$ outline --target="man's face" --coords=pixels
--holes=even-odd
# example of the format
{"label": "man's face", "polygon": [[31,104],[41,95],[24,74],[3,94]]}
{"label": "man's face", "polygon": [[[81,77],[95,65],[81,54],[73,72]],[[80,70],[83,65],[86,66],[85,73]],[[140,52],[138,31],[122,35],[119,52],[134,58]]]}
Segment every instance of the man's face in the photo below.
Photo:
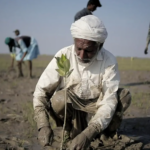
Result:
{"label": "man's face", "polygon": [[75,41],[75,50],[79,61],[83,63],[89,63],[93,57],[94,57],[98,50],[98,44],[96,42],[84,39],[80,39],[76,38]]}
{"label": "man's face", "polygon": [[90,11],[94,12],[97,8],[97,6],[95,5],[90,5]]}
{"label": "man's face", "polygon": [[17,31],[15,31],[15,35],[18,36],[19,34],[19,32]]}

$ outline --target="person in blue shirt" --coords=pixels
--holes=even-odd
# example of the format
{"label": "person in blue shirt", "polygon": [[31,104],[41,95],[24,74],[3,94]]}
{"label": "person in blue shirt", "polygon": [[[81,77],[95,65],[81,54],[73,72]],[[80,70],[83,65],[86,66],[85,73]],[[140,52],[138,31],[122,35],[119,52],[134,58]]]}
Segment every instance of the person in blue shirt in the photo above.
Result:
{"label": "person in blue shirt", "polygon": [[84,16],[88,15],[92,15],[92,11],[93,13],[97,8],[98,7],[102,7],[102,6],[99,0],[89,0],[87,4],[87,6],[88,7],[84,8],[78,12],[76,14],[74,18],[74,22],[75,21],[79,19]]}
{"label": "person in blue shirt", "polygon": [[[7,37],[5,40],[5,44],[8,45],[10,52],[14,52],[16,56],[15,57],[15,58],[18,63],[18,67],[19,73],[18,77],[23,77],[22,66],[22,62],[24,61],[28,61],[29,67],[29,75],[32,79],[32,60],[36,58],[39,54],[39,48],[37,42],[33,37],[25,36],[21,36],[16,38]],[[20,50],[20,51],[16,53],[15,50],[15,48],[19,48]]]}

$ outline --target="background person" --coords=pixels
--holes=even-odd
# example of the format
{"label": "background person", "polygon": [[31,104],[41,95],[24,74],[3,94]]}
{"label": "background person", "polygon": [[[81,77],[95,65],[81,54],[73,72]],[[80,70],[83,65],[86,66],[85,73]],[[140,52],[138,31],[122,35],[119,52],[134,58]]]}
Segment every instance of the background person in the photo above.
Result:
{"label": "background person", "polygon": [[17,28],[14,32],[16,37],[19,37],[20,36],[20,32]]}
{"label": "background person", "polygon": [[89,0],[87,4],[87,6],[88,7],[84,8],[78,12],[76,14],[74,18],[74,22],[75,21],[79,19],[84,16],[88,15],[92,15],[92,11],[93,13],[97,8],[98,7],[102,7],[102,6],[99,0]]}
{"label": "background person", "polygon": [[37,42],[33,37],[25,36],[20,36],[22,37],[18,37],[14,39],[10,37],[7,37],[5,40],[5,45],[6,43],[9,47],[9,50],[12,51],[12,49],[16,48],[20,48],[20,50],[16,55],[16,60],[18,63],[18,67],[19,73],[18,77],[23,77],[22,66],[22,62],[24,61],[28,61],[29,67],[29,75],[32,79],[32,60],[36,58],[39,54],[39,48]]}
{"label": "background person", "polygon": [[[11,67],[10,65],[9,69],[14,69],[14,65],[16,54],[19,50],[20,52],[20,48],[15,47],[11,48],[13,49],[9,48],[10,52],[11,60]],[[18,29],[14,31],[16,37],[18,37],[20,35],[20,31]]]}
{"label": "background person", "polygon": [[11,64],[9,68],[10,70],[13,69],[14,69],[14,63],[16,55],[16,49],[13,45],[13,47],[11,46],[13,42],[13,40],[7,39],[5,39],[5,43],[6,45],[9,41],[9,45],[7,46],[9,46],[9,50],[11,59]]}
{"label": "background person", "polygon": [[147,54],[148,54],[148,48],[150,41],[150,25],[149,23],[149,28],[148,32],[147,39],[146,47],[144,53]]}

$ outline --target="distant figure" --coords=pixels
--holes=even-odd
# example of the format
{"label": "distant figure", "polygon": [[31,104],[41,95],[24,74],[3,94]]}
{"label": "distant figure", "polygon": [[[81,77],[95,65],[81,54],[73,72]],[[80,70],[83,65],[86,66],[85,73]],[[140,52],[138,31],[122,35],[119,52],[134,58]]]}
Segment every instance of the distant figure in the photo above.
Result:
{"label": "distant figure", "polygon": [[17,28],[14,32],[16,36],[16,37],[20,36],[20,32]]}
{"label": "distant figure", "polygon": [[[16,53],[16,52],[20,51],[20,48],[16,48],[18,47],[14,48],[10,51],[11,60],[11,64],[9,68],[10,70],[13,69],[14,69],[14,64]],[[17,28],[14,32],[15,34],[15,38],[20,36],[20,32]]]}
{"label": "distant figure", "polygon": [[76,13],[75,18],[74,16],[74,21],[78,20],[79,19],[84,16],[88,15],[92,15],[92,11],[93,13],[95,11],[97,7],[102,7],[102,6],[99,0],[89,0],[87,4],[87,7],[83,9]]}
{"label": "distant figure", "polygon": [[147,42],[146,47],[144,53],[147,54],[148,54],[148,48],[150,41],[150,26],[149,24],[149,29],[147,37]]}
{"label": "distant figure", "polygon": [[[9,46],[9,48],[10,52],[14,52],[16,55],[16,60],[18,63],[18,67],[19,73],[18,77],[23,77],[22,66],[22,62],[24,61],[28,61],[29,63],[29,75],[32,79],[32,59],[38,58],[37,57],[39,54],[39,48],[37,42],[33,37],[25,36],[19,36],[21,37],[14,38],[14,39],[10,37],[7,37],[5,40],[5,44]],[[20,51],[17,53],[15,53],[15,48],[20,48]]]}
{"label": "distant figure", "polygon": [[[11,70],[15,69],[14,68],[14,63],[16,55],[16,51],[15,47],[11,47],[11,49],[9,45],[10,56],[11,58],[11,64],[9,68]],[[6,45],[6,40],[5,43]]]}

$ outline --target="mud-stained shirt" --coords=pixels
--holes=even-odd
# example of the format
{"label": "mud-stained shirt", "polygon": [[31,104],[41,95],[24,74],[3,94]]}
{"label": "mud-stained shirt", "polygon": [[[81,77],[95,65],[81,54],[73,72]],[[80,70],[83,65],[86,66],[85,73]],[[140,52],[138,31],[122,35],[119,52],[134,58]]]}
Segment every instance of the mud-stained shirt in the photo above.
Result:
{"label": "mud-stained shirt", "polygon": [[[93,100],[97,99],[96,103],[96,107],[94,111],[95,112],[89,124],[96,124],[103,130],[108,126],[111,120],[116,108],[117,104],[117,98],[116,93],[118,89],[119,85],[120,79],[118,68],[118,65],[115,57],[108,51],[103,48],[102,48],[92,60],[89,64],[84,64],[79,62],[76,56],[76,53],[74,49],[74,45],[70,45],[72,46],[66,47],[64,48],[57,52],[57,53],[48,65],[42,74],[36,86],[36,88],[34,94],[34,102],[33,100],[35,110],[45,105],[40,100],[41,97],[46,97],[46,93],[53,94],[54,92],[55,91],[66,88],[70,90],[71,88],[71,92],[83,101]],[[60,77],[56,70],[58,68],[57,66],[55,57],[61,57],[62,54],[66,54],[68,59],[70,60],[70,70],[73,69],[73,71],[69,77],[67,78],[66,85],[66,87],[64,83],[64,78]]]}

